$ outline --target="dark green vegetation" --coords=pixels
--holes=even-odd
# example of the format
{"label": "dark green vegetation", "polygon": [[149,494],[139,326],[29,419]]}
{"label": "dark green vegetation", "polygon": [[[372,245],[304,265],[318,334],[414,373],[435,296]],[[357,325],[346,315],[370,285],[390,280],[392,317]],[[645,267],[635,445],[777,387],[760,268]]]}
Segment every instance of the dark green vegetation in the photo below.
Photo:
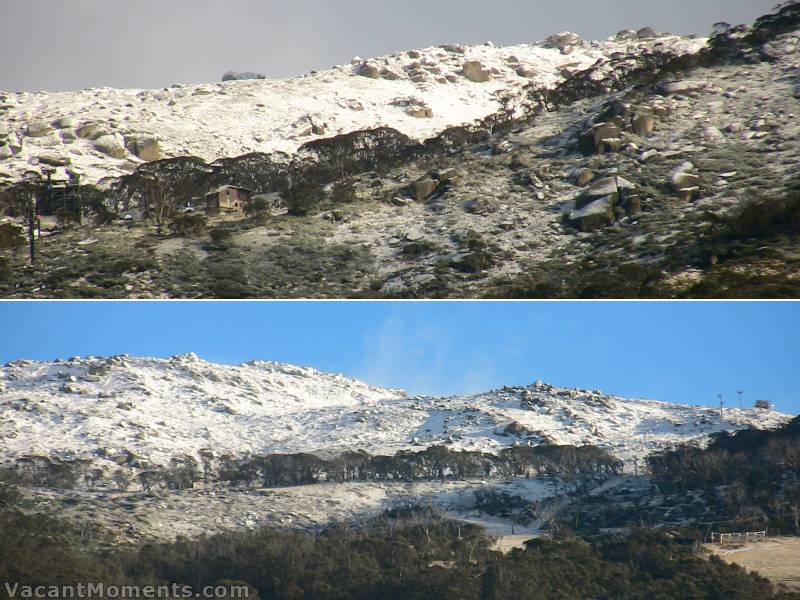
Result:
{"label": "dark green vegetation", "polygon": [[[175,489],[191,488],[195,482],[222,481],[235,487],[244,486],[282,487],[329,482],[367,481],[405,481],[445,479],[506,478],[550,475],[570,479],[584,474],[602,478],[622,472],[622,462],[604,451],[593,446],[546,446],[509,448],[496,455],[467,451],[454,451],[442,446],[433,446],[417,452],[402,451],[393,456],[372,456],[363,451],[349,452],[327,459],[311,454],[275,454],[242,457],[216,456],[210,450],[202,454],[202,463],[190,456],[174,458],[169,466],[164,468],[143,464],[133,455],[127,456],[127,463],[143,469],[139,476],[140,482],[146,489],[163,486]],[[91,472],[86,460],[65,461],[33,456],[17,459],[14,465],[0,469],[0,481],[29,486],[68,488],[85,485]]]}
{"label": "dark green vegetation", "polygon": [[705,449],[690,445],[683,445],[671,450],[651,455],[648,460],[653,480],[663,491],[671,493],[693,491],[722,490],[721,497],[738,520],[757,522],[781,530],[800,535],[800,416],[783,427],[772,431],[742,430],[732,434],[723,433],[715,436],[711,444]]}
{"label": "dark green vegetation", "polygon": [[[795,599],[798,594],[776,593],[769,581],[713,557],[707,560],[695,555],[692,547],[681,545],[664,535],[640,529],[625,538],[603,537],[590,541],[573,538],[534,541],[526,551],[514,550],[508,557],[489,550],[490,542],[478,528],[449,521],[419,510],[387,513],[357,529],[336,526],[318,535],[270,530],[223,534],[197,540],[179,540],[170,544],[150,544],[131,549],[103,550],[103,532],[80,531],[53,518],[30,517],[13,510],[0,512],[0,580],[32,585],[61,585],[98,580],[110,584],[154,585],[176,583],[195,587],[224,584],[250,586],[252,597],[287,600],[404,599],[546,599],[569,598],[627,599]],[[7,597],[6,589],[0,589],[0,597]]]}
{"label": "dark green vegetation", "polygon": [[649,475],[600,493],[584,494],[578,486],[570,502],[560,513],[558,527],[568,527],[584,535],[596,535],[602,528],[631,527],[674,527],[693,539],[710,540],[710,532],[768,531],[770,535],[800,535],[800,417],[775,430],[746,429],[732,434],[718,433],[707,448],[686,444],[647,456]]}
{"label": "dark green vegetation", "polygon": [[[717,436],[706,449],[683,445],[651,456],[648,460],[652,473],[649,484],[629,477],[632,487],[606,499],[575,487],[550,530],[552,538],[534,540],[506,555],[491,550],[492,541],[477,527],[443,518],[429,509],[414,507],[392,510],[354,525],[335,525],[315,533],[268,529],[121,547],[113,545],[114,532],[94,524],[73,525],[47,514],[27,514],[32,507],[10,480],[26,485],[73,486],[78,477],[69,465],[42,467],[31,460],[6,473],[0,487],[0,580],[32,585],[56,585],[101,580],[109,584],[165,585],[174,583],[200,588],[207,585],[247,585],[253,597],[283,599],[529,599],[587,598],[610,599],[799,599],[799,594],[778,591],[765,579],[703,553],[697,542],[706,536],[708,523],[671,529],[642,527],[699,501],[722,502],[729,498],[744,507],[763,509],[764,520],[743,517],[730,522],[731,531],[758,525],[787,532],[795,527],[800,501],[797,484],[800,471],[800,417],[773,431],[746,430]],[[352,453],[325,460],[309,455],[274,455],[236,461],[201,453],[201,464],[190,458],[175,459],[166,471],[144,470],[176,487],[189,487],[191,482],[219,476],[240,484],[291,485],[316,482],[322,477],[337,481],[430,479],[483,474],[494,469],[504,477],[553,474],[565,481],[578,474],[596,477],[613,472],[617,464],[603,452],[592,448],[546,447],[509,449],[494,459],[475,453],[458,453],[439,447],[387,457]],[[475,495],[478,506],[485,512],[524,523],[536,506],[520,496],[509,496],[487,488]],[[609,526],[610,519],[628,531],[622,535],[597,534],[598,526]],[[713,531],[725,531],[724,523],[714,522]]]}

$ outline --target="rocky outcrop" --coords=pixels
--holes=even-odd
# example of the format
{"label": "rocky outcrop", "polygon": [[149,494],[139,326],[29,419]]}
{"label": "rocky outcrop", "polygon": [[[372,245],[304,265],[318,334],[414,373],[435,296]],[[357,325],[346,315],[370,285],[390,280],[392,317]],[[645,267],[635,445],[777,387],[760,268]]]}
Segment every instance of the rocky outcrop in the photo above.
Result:
{"label": "rocky outcrop", "polygon": [[39,162],[43,164],[54,166],[66,166],[70,164],[72,160],[68,157],[54,152],[43,152],[38,155]]}
{"label": "rocky outcrop", "polygon": [[636,39],[641,40],[655,39],[661,37],[662,33],[652,27],[648,26],[642,28],[636,32]]}
{"label": "rocky outcrop", "polygon": [[611,197],[605,197],[594,200],[582,208],[571,211],[568,218],[571,225],[583,232],[587,232],[602,228],[612,224],[614,220],[613,203]]}
{"label": "rocky outcrop", "polygon": [[53,121],[51,124],[54,128],[59,129],[70,129],[75,127],[76,123],[75,119],[72,117],[62,117]]}
{"label": "rocky outcrop", "polygon": [[126,137],[126,146],[129,152],[137,156],[144,161],[153,161],[163,159],[163,153],[159,141],[156,137],[149,135],[136,135]]}
{"label": "rocky outcrop", "polygon": [[266,76],[262,74],[253,72],[244,72],[228,71],[223,74],[222,79],[223,82],[229,81],[248,80],[266,79]]}
{"label": "rocky outcrop", "polygon": [[532,68],[524,66],[517,67],[516,73],[518,76],[529,79],[536,78],[537,72]]}
{"label": "rocky outcrop", "polygon": [[410,107],[406,109],[406,113],[410,116],[417,118],[432,118],[434,115],[432,108],[421,106],[416,107]]}
{"label": "rocky outcrop", "polygon": [[75,132],[79,138],[94,140],[109,133],[106,127],[100,123],[94,122],[87,122],[78,127]]}
{"label": "rocky outcrop", "polygon": [[372,79],[378,79],[380,76],[380,69],[376,66],[369,63],[365,62],[360,65],[358,69],[358,73],[360,76]]}
{"label": "rocky outcrop", "polygon": [[429,198],[436,190],[438,186],[438,182],[433,179],[426,178],[413,182],[411,185],[412,194],[415,200],[419,201],[423,201]]}
{"label": "rocky outcrop", "polygon": [[27,125],[26,132],[27,137],[43,137],[48,135],[53,132],[52,128],[49,124],[42,121],[32,121]]}
{"label": "rocky outcrop", "polygon": [[594,125],[583,132],[580,141],[581,148],[585,154],[600,154],[611,153],[619,151],[622,143],[620,126],[613,123],[606,122],[602,122]]}
{"label": "rocky outcrop", "polygon": [[636,112],[631,119],[631,124],[633,132],[640,137],[645,137],[651,133],[655,128],[656,121],[652,112],[646,112]]}
{"label": "rocky outcrop", "polygon": [[596,230],[612,224],[617,220],[626,216],[631,217],[638,216],[641,212],[641,201],[636,191],[636,186],[629,181],[619,176],[612,176],[597,180],[584,190],[574,202],[574,209],[569,212],[568,221],[574,227],[584,232]]}
{"label": "rocky outcrop", "polygon": [[423,100],[412,97],[408,97],[404,98],[397,98],[389,104],[403,108],[408,115],[417,118],[432,118],[434,115],[433,110]]}
{"label": "rocky outcrop", "polygon": [[456,54],[464,54],[465,50],[464,46],[460,44],[450,43],[440,45],[440,48],[448,52]]}
{"label": "rocky outcrop", "polygon": [[634,135],[638,137],[648,137],[656,128],[660,117],[664,117],[670,113],[669,101],[656,98],[643,98],[637,91],[625,97],[617,97],[604,104],[603,110],[593,117],[594,124],[583,131],[579,137],[579,146],[585,155],[610,153],[617,152],[623,147],[628,135]]}
{"label": "rocky outcrop", "polygon": [[582,39],[577,34],[570,32],[563,32],[558,34],[552,35],[547,38],[544,43],[544,47],[549,48],[558,49],[562,54],[566,55],[571,54],[576,46],[578,46],[582,43]]}
{"label": "rocky outcrop", "polygon": [[94,149],[114,158],[120,159],[125,157],[127,153],[123,137],[119,134],[107,134],[99,137],[94,141]]}
{"label": "rocky outcrop", "polygon": [[401,75],[392,70],[387,68],[383,68],[380,72],[380,76],[384,79],[391,81],[400,80],[402,77]]}
{"label": "rocky outcrop", "polygon": [[464,77],[476,83],[484,83],[491,80],[491,75],[490,71],[486,70],[480,61],[469,61],[464,63],[463,70]]}
{"label": "rocky outcrop", "polygon": [[696,197],[700,190],[699,184],[700,180],[699,176],[690,172],[694,169],[694,165],[690,162],[686,162],[673,169],[670,175],[670,183],[672,187],[682,201],[689,201]]}

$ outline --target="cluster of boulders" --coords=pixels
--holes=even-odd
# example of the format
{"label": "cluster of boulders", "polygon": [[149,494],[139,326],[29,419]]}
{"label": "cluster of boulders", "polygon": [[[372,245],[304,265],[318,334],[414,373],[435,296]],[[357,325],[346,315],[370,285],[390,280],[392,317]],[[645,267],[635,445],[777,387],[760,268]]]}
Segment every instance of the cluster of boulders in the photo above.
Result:
{"label": "cluster of boulders", "polygon": [[327,133],[329,126],[324,117],[324,116],[318,113],[309,113],[300,118],[293,124],[293,128],[300,129],[299,136],[318,135],[323,135]]}
{"label": "cluster of boulders", "polygon": [[54,166],[65,166],[71,164],[71,158],[63,151],[64,147],[80,139],[90,142],[93,150],[113,158],[122,159],[133,156],[145,161],[154,161],[164,157],[159,141],[155,136],[145,133],[121,133],[114,130],[113,124],[100,123],[93,121],[78,123],[74,117],[64,116],[49,122],[38,120],[30,121],[18,131],[12,131],[6,123],[0,123],[0,160],[10,158],[21,151],[26,139],[43,149],[35,155],[39,163]]}
{"label": "cluster of boulders", "polygon": [[262,74],[253,72],[244,72],[228,71],[223,74],[222,79],[223,82],[229,81],[248,80],[261,80],[266,79],[266,76]]}
{"label": "cluster of boulders", "polygon": [[9,158],[21,150],[21,145],[18,136],[11,131],[6,123],[0,120],[0,160]]}
{"label": "cluster of boulders", "polygon": [[[355,68],[355,73],[363,77],[371,79],[384,79],[392,81],[405,78],[414,83],[423,83],[433,79],[441,83],[453,83],[458,81],[458,73],[470,81],[478,83],[490,82],[497,69],[489,69],[479,61],[475,60],[464,61],[460,71],[444,74],[440,65],[433,58],[423,57],[416,51],[410,51],[407,55],[415,60],[403,66],[404,74],[400,74],[385,66],[380,66],[371,61],[364,61],[359,57],[355,57],[351,62]],[[519,77],[533,78],[536,73],[531,69],[519,64],[517,70]],[[454,48],[447,51],[458,52]],[[463,47],[461,47],[460,55],[464,52]]]}
{"label": "cluster of boulders", "polygon": [[610,225],[623,218],[628,217],[634,218],[640,215],[642,210],[641,199],[634,184],[618,175],[613,175],[596,180],[586,187],[570,206],[567,217],[570,224],[583,232],[593,231]]}
{"label": "cluster of boulders", "polygon": [[424,201],[454,185],[458,179],[460,173],[455,169],[447,169],[430,173],[413,182],[401,191],[408,195],[418,202]]}
{"label": "cluster of boulders", "polygon": [[614,35],[613,38],[616,41],[636,41],[656,39],[665,35],[652,27],[643,27],[637,31],[633,30],[623,30]]}
{"label": "cluster of boulders", "polygon": [[583,40],[577,34],[570,32],[563,32],[549,36],[542,45],[546,48],[558,49],[563,55],[568,55],[572,53],[576,47],[578,47],[583,44]]}
{"label": "cluster of boulders", "polygon": [[661,98],[651,98],[645,99],[634,97],[630,98],[616,98],[606,103],[602,112],[595,116],[592,124],[582,131],[579,138],[579,144],[582,152],[586,155],[612,153],[622,150],[626,142],[633,136],[637,138],[644,138],[654,131],[660,119],[668,115],[671,111],[670,105]]}
{"label": "cluster of boulders", "polygon": [[434,115],[432,108],[423,100],[413,97],[395,98],[390,104],[402,108],[410,116],[417,118],[432,118]]}

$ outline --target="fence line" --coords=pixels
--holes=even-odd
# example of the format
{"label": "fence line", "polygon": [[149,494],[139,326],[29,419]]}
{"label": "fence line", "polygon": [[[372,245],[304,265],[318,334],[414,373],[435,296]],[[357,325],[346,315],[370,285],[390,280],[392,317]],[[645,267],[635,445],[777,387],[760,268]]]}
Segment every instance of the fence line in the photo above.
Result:
{"label": "fence line", "polygon": [[751,543],[761,542],[766,541],[767,531],[760,531],[758,532],[724,533],[711,533],[712,543],[718,543],[721,545]]}

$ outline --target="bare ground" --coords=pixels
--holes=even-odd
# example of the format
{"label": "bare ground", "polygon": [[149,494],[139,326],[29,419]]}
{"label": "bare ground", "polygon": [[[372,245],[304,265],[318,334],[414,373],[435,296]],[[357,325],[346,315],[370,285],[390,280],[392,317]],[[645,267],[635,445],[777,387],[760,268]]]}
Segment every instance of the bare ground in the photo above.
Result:
{"label": "bare ground", "polygon": [[723,547],[716,545],[705,545],[706,549],[730,563],[735,563],[751,571],[755,571],[777,584],[786,586],[789,590],[800,591],[800,537],[777,537],[769,539],[765,542],[748,544],[734,547]]}

